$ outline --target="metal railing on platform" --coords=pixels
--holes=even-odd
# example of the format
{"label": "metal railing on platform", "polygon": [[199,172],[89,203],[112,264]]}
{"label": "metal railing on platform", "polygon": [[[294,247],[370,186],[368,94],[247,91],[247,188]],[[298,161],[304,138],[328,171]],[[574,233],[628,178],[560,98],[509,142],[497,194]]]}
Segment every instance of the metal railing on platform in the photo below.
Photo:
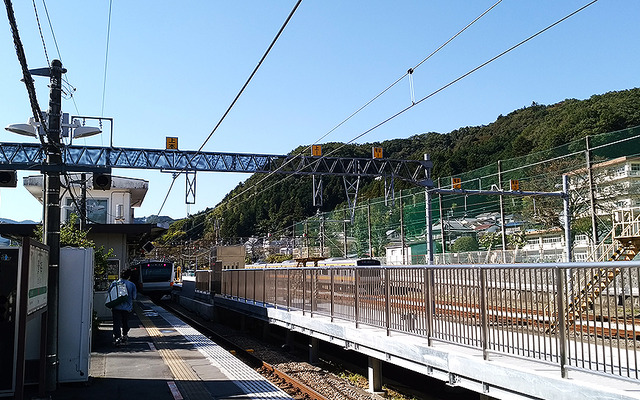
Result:
{"label": "metal railing on platform", "polygon": [[[487,359],[491,353],[507,354],[560,365],[563,377],[571,369],[587,370],[635,380],[639,379],[640,338],[640,262],[635,262],[600,263],[519,264],[393,267],[280,268],[227,270],[223,272],[221,294],[236,300],[300,311],[311,316],[320,315],[386,329],[388,335],[394,331],[426,337],[429,343],[434,340],[480,349]],[[616,270],[617,275],[605,288],[581,287],[584,277]]]}

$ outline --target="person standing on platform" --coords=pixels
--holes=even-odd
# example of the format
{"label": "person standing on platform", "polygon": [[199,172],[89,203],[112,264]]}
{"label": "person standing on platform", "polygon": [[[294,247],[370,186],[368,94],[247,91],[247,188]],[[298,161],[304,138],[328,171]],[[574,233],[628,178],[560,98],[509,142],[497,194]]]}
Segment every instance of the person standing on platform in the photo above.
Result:
{"label": "person standing on platform", "polygon": [[[123,302],[117,305],[112,308],[113,326],[114,344],[118,346],[128,341],[128,337],[127,335],[130,329],[128,324],[129,316],[133,309],[133,300],[135,300],[137,296],[137,292],[136,285],[129,280],[131,276],[131,271],[128,269],[123,271],[121,275],[120,281],[124,283],[127,289],[128,295],[127,299]],[[117,281],[114,281],[111,286],[115,285]]]}

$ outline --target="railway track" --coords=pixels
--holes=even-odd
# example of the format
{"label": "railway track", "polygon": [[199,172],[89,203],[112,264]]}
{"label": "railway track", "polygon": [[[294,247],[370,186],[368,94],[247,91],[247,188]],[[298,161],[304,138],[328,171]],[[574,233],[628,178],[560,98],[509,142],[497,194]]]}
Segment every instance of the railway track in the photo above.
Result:
{"label": "railway track", "polygon": [[382,400],[382,397],[368,392],[318,367],[296,359],[289,353],[280,349],[276,350],[243,335],[239,335],[231,329],[204,321],[181,307],[169,302],[159,302],[158,305],[173,313],[193,327],[235,355],[264,376],[277,386],[296,399],[321,400]]}

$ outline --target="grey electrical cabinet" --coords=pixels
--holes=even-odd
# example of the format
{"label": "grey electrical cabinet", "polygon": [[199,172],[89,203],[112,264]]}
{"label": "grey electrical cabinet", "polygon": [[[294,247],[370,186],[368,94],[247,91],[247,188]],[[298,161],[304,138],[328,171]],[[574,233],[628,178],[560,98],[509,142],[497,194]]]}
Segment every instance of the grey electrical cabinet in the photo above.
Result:
{"label": "grey electrical cabinet", "polygon": [[94,250],[90,248],[76,248],[66,247],[61,249],[59,275],[58,354],[59,363],[58,370],[58,382],[83,382],[88,381],[91,346],[93,304],[94,276]]}

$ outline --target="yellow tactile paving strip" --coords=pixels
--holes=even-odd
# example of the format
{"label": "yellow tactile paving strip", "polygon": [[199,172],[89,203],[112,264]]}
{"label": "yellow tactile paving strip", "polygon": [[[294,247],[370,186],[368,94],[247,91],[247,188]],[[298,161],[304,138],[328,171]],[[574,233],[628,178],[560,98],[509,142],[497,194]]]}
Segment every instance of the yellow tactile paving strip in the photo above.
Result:
{"label": "yellow tactile paving strip", "polygon": [[152,339],[156,348],[163,360],[170,370],[182,395],[185,400],[196,399],[210,399],[211,395],[206,389],[199,377],[187,363],[182,358],[177,351],[171,348],[169,342],[164,340],[164,336],[139,305],[135,304],[135,310],[138,317],[142,323],[151,339]]}

